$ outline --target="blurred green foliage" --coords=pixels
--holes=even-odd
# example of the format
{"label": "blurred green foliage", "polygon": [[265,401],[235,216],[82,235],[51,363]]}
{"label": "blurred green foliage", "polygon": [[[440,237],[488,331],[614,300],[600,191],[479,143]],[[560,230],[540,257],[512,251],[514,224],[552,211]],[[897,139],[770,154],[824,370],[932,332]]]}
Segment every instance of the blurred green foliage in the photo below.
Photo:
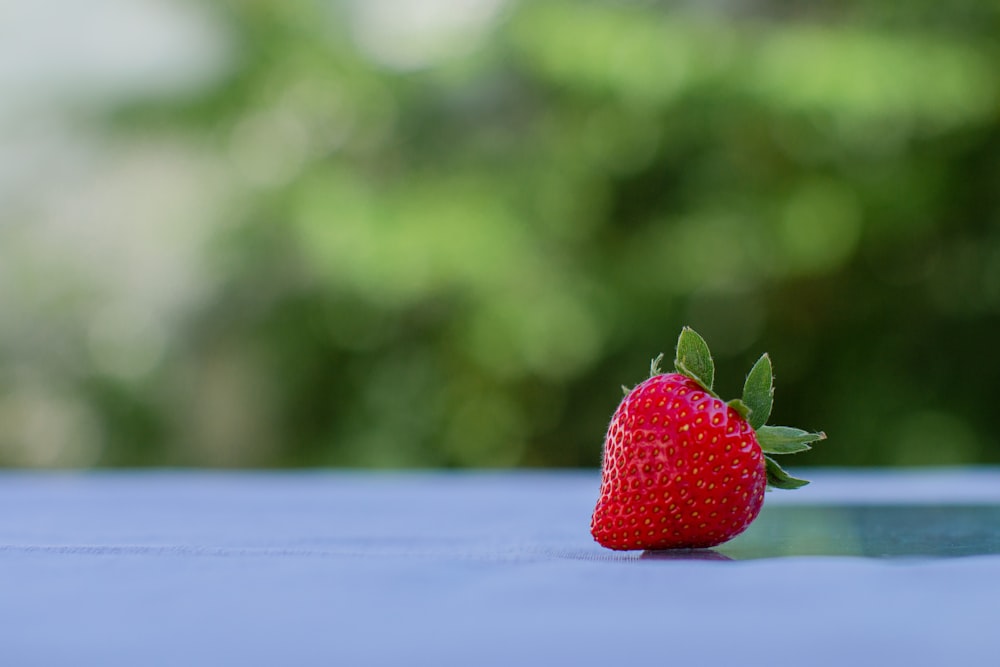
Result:
{"label": "blurred green foliage", "polygon": [[118,142],[164,141],[190,147],[220,165],[227,186],[208,204],[217,221],[205,248],[215,276],[197,307],[171,323],[162,357],[145,373],[120,377],[83,358],[64,374],[93,418],[99,465],[344,466],[597,466],[606,422],[620,398],[620,385],[640,382],[656,353],[670,352],[682,324],[703,333],[717,356],[719,391],[735,397],[750,365],[765,350],[774,358],[777,393],[772,421],[826,430],[831,438],[795,464],[877,465],[1000,462],[993,401],[1000,377],[1000,60],[1000,8],[992,2],[812,5],[798,3],[526,2],[473,2],[491,11],[475,27],[429,37],[397,19],[388,29],[365,3],[257,2],[216,7],[237,49],[229,74],[193,95],[119,103],[104,116],[106,134]]}

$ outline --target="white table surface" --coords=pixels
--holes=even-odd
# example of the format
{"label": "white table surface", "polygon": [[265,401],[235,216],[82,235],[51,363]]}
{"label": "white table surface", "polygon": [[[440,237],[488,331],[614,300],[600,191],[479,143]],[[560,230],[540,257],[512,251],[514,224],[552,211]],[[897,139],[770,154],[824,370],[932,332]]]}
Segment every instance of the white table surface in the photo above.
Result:
{"label": "white table surface", "polygon": [[758,524],[708,560],[610,552],[593,542],[587,528],[599,482],[596,472],[428,473],[303,472],[0,472],[0,665],[624,665],[628,664],[757,665],[791,662],[804,665],[1000,665],[1000,526],[978,526],[982,553],[955,558],[900,554],[890,557],[827,555],[822,542],[813,555],[741,559],[741,544],[768,547],[770,540],[805,543],[823,531],[835,547],[839,533],[827,526],[784,525],[781,512],[790,508],[879,506],[1000,509],[1000,469],[910,472],[803,471],[814,483],[799,491],[770,493]]}

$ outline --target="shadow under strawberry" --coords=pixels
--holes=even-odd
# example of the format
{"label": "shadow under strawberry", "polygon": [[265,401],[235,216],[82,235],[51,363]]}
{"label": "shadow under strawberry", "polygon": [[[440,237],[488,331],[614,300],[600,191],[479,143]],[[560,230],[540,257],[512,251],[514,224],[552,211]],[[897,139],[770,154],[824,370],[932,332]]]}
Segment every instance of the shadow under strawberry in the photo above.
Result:
{"label": "shadow under strawberry", "polygon": [[735,559],[712,549],[669,549],[665,550],[647,550],[642,552],[639,557],[639,560],[675,560],[724,561],[734,561]]}

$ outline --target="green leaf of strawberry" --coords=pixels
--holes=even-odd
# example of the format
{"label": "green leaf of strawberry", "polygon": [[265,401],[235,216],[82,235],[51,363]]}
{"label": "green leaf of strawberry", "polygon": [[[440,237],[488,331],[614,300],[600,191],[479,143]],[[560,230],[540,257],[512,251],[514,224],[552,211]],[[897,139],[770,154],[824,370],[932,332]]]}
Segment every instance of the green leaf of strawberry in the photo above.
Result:
{"label": "green leaf of strawberry", "polygon": [[678,339],[676,351],[675,367],[678,372],[695,380],[710,392],[713,387],[715,370],[713,359],[706,341],[690,327],[684,327]]}
{"label": "green leaf of strawberry", "polygon": [[742,402],[752,410],[749,422],[754,429],[759,429],[765,425],[772,409],[773,397],[773,378],[771,360],[765,352],[754,365],[748,375],[744,384]]}
{"label": "green leaf of strawberry", "polygon": [[767,483],[769,487],[791,490],[797,489],[809,484],[809,481],[800,479],[793,477],[783,470],[780,465],[769,456],[764,456],[764,459],[766,467]]}
{"label": "green leaf of strawberry", "polygon": [[788,454],[808,450],[811,443],[824,439],[826,435],[783,426],[766,426],[773,402],[773,381],[770,357],[763,355],[747,375],[742,398],[724,402],[713,390],[715,366],[705,340],[686,326],[678,338],[674,374],[660,372],[661,355],[652,361],[649,379],[630,389],[623,386],[626,395],[612,417],[605,439],[601,491],[591,522],[591,533],[600,544],[613,549],[650,549],[711,547],[734,537],[748,527],[761,510],[766,487],[794,489],[809,483],[788,474],[768,454]]}
{"label": "green leaf of strawberry", "polygon": [[822,432],[813,433],[792,427],[776,426],[762,426],[756,430],[758,442],[765,453],[772,454],[790,454],[810,450],[810,443],[825,439],[826,435]]}

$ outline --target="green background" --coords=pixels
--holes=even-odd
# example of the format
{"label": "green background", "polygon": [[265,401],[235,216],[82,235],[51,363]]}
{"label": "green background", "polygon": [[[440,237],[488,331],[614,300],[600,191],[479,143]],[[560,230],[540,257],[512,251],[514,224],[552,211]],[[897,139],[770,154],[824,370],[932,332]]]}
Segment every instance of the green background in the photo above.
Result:
{"label": "green background", "polygon": [[[683,324],[699,330],[715,352],[719,393],[735,398],[754,359],[767,350],[775,363],[776,393],[772,422],[828,432],[829,440],[786,462],[791,470],[808,465],[913,465],[1000,462],[995,405],[1000,373],[1000,10],[994,2],[837,3],[500,2],[440,2],[394,3],[235,2],[184,9],[210,18],[222,57],[194,85],[52,102],[64,120],[103,155],[99,168],[76,173],[60,208],[29,188],[0,208],[0,276],[6,281],[0,339],[0,464],[16,466],[122,466],[597,467],[605,427],[625,385],[644,379],[651,357],[671,350]],[[80,216],[72,234],[38,232]]]}

